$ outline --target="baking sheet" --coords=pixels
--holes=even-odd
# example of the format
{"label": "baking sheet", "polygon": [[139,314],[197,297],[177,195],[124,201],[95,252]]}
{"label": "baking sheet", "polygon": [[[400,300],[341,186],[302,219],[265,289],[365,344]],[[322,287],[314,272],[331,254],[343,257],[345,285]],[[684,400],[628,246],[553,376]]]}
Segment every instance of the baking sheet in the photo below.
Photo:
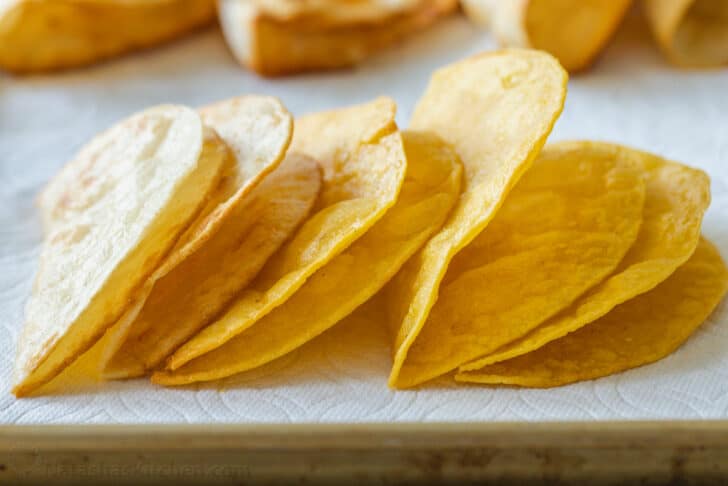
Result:
{"label": "baking sheet", "polygon": [[[22,323],[23,306],[31,286],[41,237],[39,223],[31,203],[41,185],[95,133],[133,112],[157,103],[178,102],[194,106],[243,93],[276,94],[296,114],[365,101],[382,94],[392,96],[399,104],[398,120],[403,127],[432,70],[438,66],[494,46],[492,39],[457,16],[405,44],[379,55],[355,70],[271,80],[261,79],[235,65],[215,30],[164,47],[87,69],[48,77],[13,78],[0,76],[0,410],[0,423],[296,423],[303,422],[522,421],[728,418],[728,305],[725,301],[685,346],[662,362],[603,379],[550,390],[455,386],[444,380],[418,390],[393,392],[385,386],[391,360],[385,331],[354,321],[336,327],[303,348],[259,370],[218,383],[182,389],[163,389],[139,380],[101,384],[81,383],[58,395],[16,400],[9,393],[15,342]],[[550,140],[589,138],[629,144],[705,169],[712,178],[713,202],[705,220],[704,232],[728,258],[728,70],[676,71],[666,64],[653,46],[646,27],[636,15],[629,20],[594,70],[571,80],[566,108]]]}

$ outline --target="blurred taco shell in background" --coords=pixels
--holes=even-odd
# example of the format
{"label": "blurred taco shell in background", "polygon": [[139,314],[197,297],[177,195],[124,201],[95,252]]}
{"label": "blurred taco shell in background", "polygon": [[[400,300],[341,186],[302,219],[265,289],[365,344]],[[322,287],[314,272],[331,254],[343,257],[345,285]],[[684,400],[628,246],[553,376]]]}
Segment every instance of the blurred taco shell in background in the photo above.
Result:
{"label": "blurred taco shell in background", "polygon": [[220,21],[228,45],[238,61],[261,74],[273,76],[305,71],[346,67],[358,63],[372,53],[432,24],[440,17],[453,11],[457,6],[457,0],[397,0],[393,1],[375,0],[354,1],[314,0],[297,1],[285,0],[220,0],[218,4]]}
{"label": "blurred taco shell in background", "polygon": [[215,0],[5,0],[0,3],[0,68],[19,73],[55,70],[83,66],[124,53],[159,44],[194,29],[211,23],[215,15]]}
{"label": "blurred taco shell in background", "polygon": [[620,23],[633,0],[462,0],[463,9],[472,20],[481,25],[489,27],[502,45],[516,47],[527,47],[546,51],[555,56],[568,71],[573,72],[588,68],[603,49]]}
{"label": "blurred taco shell in background", "polygon": [[691,67],[705,67],[716,66],[728,63],[728,2],[721,0],[644,0],[644,6],[646,15],[658,43],[669,59],[676,64]]}

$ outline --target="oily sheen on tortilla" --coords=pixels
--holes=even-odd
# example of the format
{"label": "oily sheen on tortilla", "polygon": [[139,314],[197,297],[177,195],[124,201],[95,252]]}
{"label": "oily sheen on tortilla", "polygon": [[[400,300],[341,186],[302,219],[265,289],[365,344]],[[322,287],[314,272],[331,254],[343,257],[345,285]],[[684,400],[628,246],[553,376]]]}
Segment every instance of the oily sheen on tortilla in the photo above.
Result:
{"label": "oily sheen on tortilla", "polygon": [[267,263],[255,280],[239,294],[222,316],[184,344],[169,360],[179,366],[189,360],[218,348],[253,325],[287,300],[316,272],[369,230],[394,204],[404,181],[407,164],[401,135],[394,121],[395,103],[387,98],[380,98],[371,102],[346,108],[308,115],[297,120],[292,149],[311,155],[322,164],[323,172],[323,183],[321,192],[312,214],[292,239],[281,248]]}
{"label": "oily sheen on tortilla", "polygon": [[[337,323],[374,295],[443,223],[459,195],[461,180],[461,166],[455,153],[435,136],[425,132],[403,132],[403,139],[408,163],[406,177],[396,204],[365,234],[310,277],[303,286],[287,300],[246,330],[213,351],[176,366],[175,358],[184,352],[185,346],[169,360],[169,370],[155,373],[151,379],[156,383],[166,385],[178,385],[221,378],[265,364],[301,346]],[[228,313],[221,320],[236,319],[235,313]]]}

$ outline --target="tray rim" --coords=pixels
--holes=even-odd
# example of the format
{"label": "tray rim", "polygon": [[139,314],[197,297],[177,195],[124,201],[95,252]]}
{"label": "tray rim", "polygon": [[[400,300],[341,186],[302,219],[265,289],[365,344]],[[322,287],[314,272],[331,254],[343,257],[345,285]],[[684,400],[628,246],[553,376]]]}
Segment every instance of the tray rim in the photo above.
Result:
{"label": "tray rim", "polygon": [[[95,450],[156,449],[177,450],[233,448],[268,450],[283,447],[304,450],[312,448],[394,448],[423,449],[477,446],[491,443],[503,448],[519,448],[545,445],[577,447],[641,447],[648,444],[652,447],[683,447],[692,446],[728,448],[728,420],[700,420],[573,421],[565,422],[425,422],[322,423],[194,424],[128,424],[0,425],[0,453],[25,449],[42,450],[82,450],[92,443]],[[194,438],[194,443],[184,440]]]}
{"label": "tray rim", "polygon": [[689,478],[723,485],[728,473],[728,420],[686,421],[577,422],[383,423],[301,424],[63,425],[22,425],[0,426],[0,483],[19,484],[55,483],[78,484],[279,484],[301,481],[319,484],[341,484],[357,478],[357,484],[407,483],[502,484],[571,484],[637,484],[660,477],[667,484],[681,484]]}

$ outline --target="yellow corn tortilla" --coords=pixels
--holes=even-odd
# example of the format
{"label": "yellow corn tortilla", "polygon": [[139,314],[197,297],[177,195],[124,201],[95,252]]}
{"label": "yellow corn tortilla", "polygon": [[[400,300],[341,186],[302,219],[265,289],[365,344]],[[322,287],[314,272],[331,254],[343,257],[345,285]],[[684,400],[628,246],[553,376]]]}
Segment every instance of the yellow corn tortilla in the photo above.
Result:
{"label": "yellow corn tortilla", "polygon": [[185,362],[221,346],[251,326],[293,295],[307,279],[366,232],[395,203],[405,176],[406,162],[401,136],[394,121],[396,106],[389,98],[380,98],[362,105],[309,115],[297,120],[292,148],[315,157],[321,163],[323,170],[323,186],[312,215],[292,239],[271,258],[253,282],[237,296],[225,315],[211,324],[187,343],[172,359],[179,367]]}
{"label": "yellow corn tortilla", "polygon": [[82,66],[120,54],[158,44],[202,26],[211,24],[215,16],[215,0],[4,0],[0,5],[0,68],[13,72],[24,73],[54,70]]}
{"label": "yellow corn tortilla", "polygon": [[631,4],[631,0],[461,0],[466,14],[476,22],[489,27],[503,46],[530,48],[543,50],[554,55],[569,72],[576,72],[589,67],[604,48],[616,30]]}
{"label": "yellow corn tortilla", "polygon": [[517,49],[481,54],[441,69],[435,73],[412,118],[412,129],[432,131],[454,147],[464,166],[464,189],[459,201],[443,228],[418,252],[408,261],[387,287],[389,301],[398,303],[392,310],[389,322],[394,341],[394,362],[389,381],[390,386],[400,386],[398,377],[410,347],[425,323],[430,309],[437,299],[438,288],[451,259],[483,230],[493,217],[508,193],[538,154],[562,109],[566,93],[567,74],[553,57],[545,53]]}
{"label": "yellow corn tortilla", "polygon": [[[710,180],[705,173],[648,153],[616,145],[593,142],[563,142],[551,146],[566,150],[610,150],[634,158],[639,167],[643,168],[646,176],[647,190],[642,224],[636,241],[618,267],[612,275],[557,315],[547,320],[526,335],[500,348],[488,356],[460,367],[460,371],[474,370],[528,353],[581,328],[608,313],[616,306],[650,290],[668,277],[692,255],[698,243],[703,215],[710,202]],[[480,373],[488,374],[487,368]]]}
{"label": "yellow corn tortilla", "polygon": [[463,382],[516,385],[527,387],[554,387],[578,381],[598,378],[654,362],[670,354],[689,338],[708,317],[728,290],[728,270],[716,248],[705,239],[701,239],[694,254],[666,280],[652,290],[622,304],[601,318],[578,330],[525,355],[489,366],[486,370],[457,373],[456,380]]}
{"label": "yellow corn tortilla", "polygon": [[316,162],[305,156],[293,153],[288,155],[283,163],[230,212],[219,229],[196,251],[191,253],[171,269],[161,268],[163,273],[155,273],[147,282],[148,294],[139,308],[134,305],[109,338],[109,343],[102,358],[104,378],[125,378],[142,375],[157,366],[178,347],[215,318],[224,308],[257,274],[271,255],[286,241],[308,215],[318,195],[321,184],[321,174]]}
{"label": "yellow corn tortilla", "polygon": [[[407,173],[398,201],[368,232],[308,279],[304,285],[287,300],[246,330],[216,349],[200,356],[194,348],[194,340],[181,348],[169,361],[169,371],[154,373],[152,380],[156,383],[166,385],[178,385],[221,378],[265,364],[291,351],[309,341],[341,320],[374,295],[443,223],[459,195],[461,179],[461,167],[456,155],[435,136],[425,132],[403,132],[403,138],[408,164]],[[239,318],[234,308],[218,321],[222,325]],[[190,361],[186,355],[188,348],[198,357]],[[210,334],[208,327],[201,335]]]}
{"label": "yellow corn tortilla", "polygon": [[628,154],[597,146],[583,147],[547,147],[509,195],[489,226],[452,259],[440,286],[438,300],[431,309],[426,322],[410,349],[397,381],[401,387],[413,386],[446,373],[467,362],[485,355],[522,336],[567,306],[614,271],[638,236],[645,196],[645,185],[642,171],[635,167]]}
{"label": "yellow corn tortilla", "polygon": [[660,47],[669,59],[675,64],[688,67],[710,67],[728,64],[728,3],[723,0],[644,0],[643,4],[648,21]]}
{"label": "yellow corn tortilla", "polygon": [[82,149],[66,170],[67,186],[59,199],[61,207],[65,202],[74,205],[63,222],[50,231],[44,242],[40,265],[30,299],[26,307],[26,320],[18,345],[13,392],[18,396],[26,395],[53,378],[95,343],[119,317],[145,281],[199,211],[218,180],[226,153],[224,143],[212,132],[205,129],[198,114],[184,107],[168,105],[150,109],[126,119],[95,138]]}

